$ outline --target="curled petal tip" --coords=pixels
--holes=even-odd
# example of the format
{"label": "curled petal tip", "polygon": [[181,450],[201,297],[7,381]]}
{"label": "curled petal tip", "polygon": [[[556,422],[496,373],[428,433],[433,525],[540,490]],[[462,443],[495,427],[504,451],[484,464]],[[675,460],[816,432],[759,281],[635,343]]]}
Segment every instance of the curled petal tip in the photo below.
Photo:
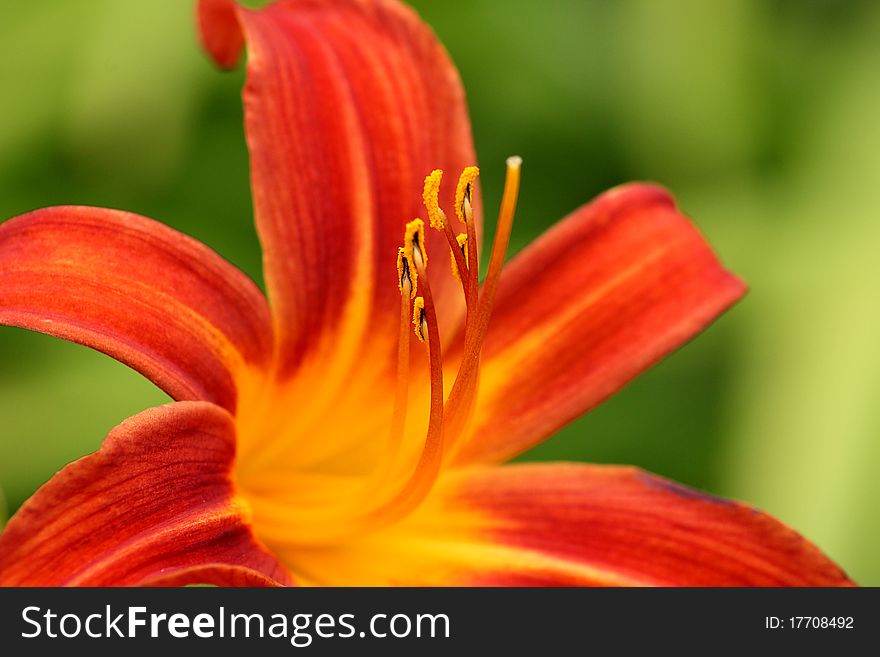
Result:
{"label": "curled petal tip", "polygon": [[218,66],[224,69],[233,69],[237,64],[244,46],[244,37],[238,19],[238,5],[232,0],[198,0],[197,7],[197,22],[200,39],[203,47],[210,55]]}

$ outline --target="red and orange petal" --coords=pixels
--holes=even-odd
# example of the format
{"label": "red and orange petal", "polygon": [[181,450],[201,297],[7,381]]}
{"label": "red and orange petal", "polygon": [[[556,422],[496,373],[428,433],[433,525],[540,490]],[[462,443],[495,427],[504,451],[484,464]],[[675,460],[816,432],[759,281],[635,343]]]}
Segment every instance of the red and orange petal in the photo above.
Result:
{"label": "red and orange petal", "polygon": [[254,537],[248,524],[248,507],[234,497],[231,470],[235,449],[233,418],[218,406],[204,402],[178,402],[144,412],[127,420],[109,434],[99,451],[67,466],[36,492],[10,520],[0,538],[0,586],[35,586],[170,585],[205,583],[232,585],[272,585],[292,583],[288,573]]}
{"label": "red and orange petal", "polygon": [[714,497],[630,467],[569,464],[474,467],[445,475],[424,507],[398,525],[339,549],[307,551],[286,555],[295,571],[306,581],[322,584],[399,585],[586,586],[847,586],[853,583],[827,556],[795,532],[769,516],[743,504]]}
{"label": "red and orange petal", "polygon": [[525,557],[520,568],[499,567],[494,572],[476,573],[469,583],[491,585],[562,584],[689,586],[830,586],[853,585],[844,572],[816,547],[776,519],[747,505],[706,494],[634,468],[572,464],[536,464],[489,469],[462,477],[454,486],[457,503],[477,507],[486,519],[485,539],[548,562],[531,570]]}
{"label": "red and orange petal", "polygon": [[86,207],[54,207],[25,214],[0,224],[0,325],[16,326],[52,335],[97,349],[141,372],[176,400],[208,400],[234,412],[237,399],[237,379],[244,370],[267,367],[272,353],[271,325],[266,300],[253,282],[206,246],[153,220],[121,211]]}
{"label": "red and orange petal", "polygon": [[[265,273],[273,313],[281,332],[281,369],[289,374],[303,359],[323,357],[328,371],[345,370],[357,358],[363,339],[380,340],[384,366],[393,368],[395,324],[399,299],[393,271],[404,224],[421,213],[421,194],[424,176],[437,167],[457,172],[476,160],[460,77],[442,46],[412,10],[393,0],[296,0],[275,2],[258,11],[246,9],[229,0],[201,0],[198,20],[204,45],[222,67],[232,65],[245,42],[248,50],[247,77],[244,95],[256,223],[263,248]],[[438,270],[432,283],[442,318],[456,315],[441,309],[461,302],[448,272]],[[429,235],[428,251],[447,252],[444,235]],[[443,189],[442,202],[451,207],[455,189]]]}
{"label": "red and orange petal", "polygon": [[[483,350],[479,394],[470,427],[455,457],[456,463],[504,461],[532,447],[621,388],[626,383],[700,332],[746,291],[742,282],[724,269],[710,247],[665,191],[653,185],[631,184],[611,190],[573,213],[531,244],[504,269]],[[456,360],[460,347],[450,353],[449,363]]]}

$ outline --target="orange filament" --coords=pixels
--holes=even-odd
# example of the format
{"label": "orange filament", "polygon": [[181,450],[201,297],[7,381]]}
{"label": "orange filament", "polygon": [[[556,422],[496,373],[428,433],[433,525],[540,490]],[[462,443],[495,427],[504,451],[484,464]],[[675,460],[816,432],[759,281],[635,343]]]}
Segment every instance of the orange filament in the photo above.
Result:
{"label": "orange filament", "polygon": [[417,263],[418,272],[424,282],[422,286],[423,296],[417,298],[414,304],[413,320],[418,338],[427,345],[430,371],[430,410],[427,433],[420,457],[413,471],[405,483],[392,498],[371,512],[367,518],[371,525],[384,525],[406,515],[422,501],[430,491],[439,473],[443,455],[443,417],[444,413],[442,359],[439,331],[431,290],[424,266]]}

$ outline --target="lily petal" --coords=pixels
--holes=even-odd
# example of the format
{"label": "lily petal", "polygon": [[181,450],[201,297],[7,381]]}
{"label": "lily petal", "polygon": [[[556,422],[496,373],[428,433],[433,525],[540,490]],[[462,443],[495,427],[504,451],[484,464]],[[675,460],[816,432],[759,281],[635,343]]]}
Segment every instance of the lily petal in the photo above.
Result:
{"label": "lily petal", "polygon": [[[494,575],[476,576],[476,584],[508,584],[575,583],[701,586],[835,586],[852,584],[845,574],[812,544],[777,520],[744,504],[714,497],[634,468],[625,467],[553,464],[494,468],[464,479],[457,485],[460,503],[473,505],[486,515],[491,538],[517,551],[526,551],[520,569],[500,567]],[[560,561],[532,571],[528,568],[529,556]]]}
{"label": "lily petal", "polygon": [[343,582],[377,585],[610,586],[830,586],[853,585],[846,575],[816,547],[774,518],[741,503],[717,498],[630,467],[571,464],[533,464],[468,468],[445,476],[423,508],[396,526],[336,552],[301,554],[291,566],[306,577],[316,574],[325,585]]}
{"label": "lily petal", "polygon": [[504,270],[483,351],[480,387],[470,431],[457,455],[457,462],[501,462],[543,441],[562,426],[591,409],[649,367],[696,335],[746,292],[742,282],[723,268],[707,243],[664,190],[654,185],[633,184],[613,189],[573,213],[525,249]]}
{"label": "lily petal", "polygon": [[[406,222],[424,213],[421,197],[424,177],[437,167],[455,176],[475,159],[463,91],[458,74],[440,43],[413,11],[395,0],[295,0],[275,2],[258,11],[242,8],[230,0],[201,0],[198,17],[204,45],[220,66],[232,65],[245,41],[249,54],[244,98],[256,222],[263,248],[265,275],[274,317],[280,333],[282,374],[325,349],[321,377],[326,380],[364,352],[362,340],[380,341],[389,368],[396,338],[395,323],[399,302],[395,260]],[[453,303],[455,282],[442,266],[431,280],[438,303]],[[428,248],[448,259],[445,238],[431,230]],[[445,207],[453,207],[454,181],[443,188]]]}
{"label": "lily petal", "polygon": [[55,207],[29,213],[0,224],[0,324],[25,328],[83,344],[103,352],[141,372],[176,400],[208,400],[233,411],[236,404],[236,378],[249,368],[268,363],[272,347],[271,325],[266,300],[256,286],[241,272],[200,243],[157,222],[125,212],[90,207]]}
{"label": "lily petal", "polygon": [[0,538],[0,586],[133,585],[145,584],[222,583],[231,584],[290,583],[289,575],[254,538],[246,520],[247,511],[234,496],[230,473],[235,452],[234,425],[230,414],[207,402],[178,402],[143,412],[121,424],[109,434],[99,451],[65,467],[40,489],[14,514]]}

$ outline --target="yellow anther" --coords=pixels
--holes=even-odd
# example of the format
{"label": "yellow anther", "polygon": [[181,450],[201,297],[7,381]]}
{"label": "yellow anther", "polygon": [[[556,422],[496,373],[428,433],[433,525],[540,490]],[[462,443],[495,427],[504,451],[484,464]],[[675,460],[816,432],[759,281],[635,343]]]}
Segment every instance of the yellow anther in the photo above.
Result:
{"label": "yellow anther", "polygon": [[424,222],[420,219],[415,219],[406,225],[404,244],[404,255],[410,262],[415,264],[416,268],[421,267],[423,268],[427,266],[427,254],[425,248]]}
{"label": "yellow anther", "polygon": [[462,252],[465,259],[465,264],[469,266],[467,247],[468,238],[466,234],[462,233],[456,236],[456,240]]}
{"label": "yellow anther", "polygon": [[439,205],[439,191],[443,173],[441,169],[435,169],[431,174],[426,177],[424,184],[423,201],[428,214],[429,225],[433,228],[439,230],[443,230],[446,218],[445,214]]}
{"label": "yellow anther", "polygon": [[[456,236],[456,241],[462,253],[465,264],[469,266],[467,244],[467,235],[462,233]],[[461,283],[461,273],[459,270],[455,255],[454,253],[450,251],[451,267],[453,276]]]}
{"label": "yellow anther", "polygon": [[417,292],[418,274],[417,269],[411,267],[402,247],[398,251],[397,267],[398,275],[398,283],[401,294],[408,294],[411,298],[415,298]]}
{"label": "yellow anther", "polygon": [[424,343],[428,337],[428,329],[426,317],[424,298],[420,296],[415,298],[413,305],[413,325],[415,329],[415,333],[419,341]]}
{"label": "yellow anther", "polygon": [[470,166],[465,168],[461,175],[456,189],[455,206],[456,213],[460,221],[467,223],[472,220],[472,198],[474,190],[474,184],[479,175],[479,169],[475,166]]}

